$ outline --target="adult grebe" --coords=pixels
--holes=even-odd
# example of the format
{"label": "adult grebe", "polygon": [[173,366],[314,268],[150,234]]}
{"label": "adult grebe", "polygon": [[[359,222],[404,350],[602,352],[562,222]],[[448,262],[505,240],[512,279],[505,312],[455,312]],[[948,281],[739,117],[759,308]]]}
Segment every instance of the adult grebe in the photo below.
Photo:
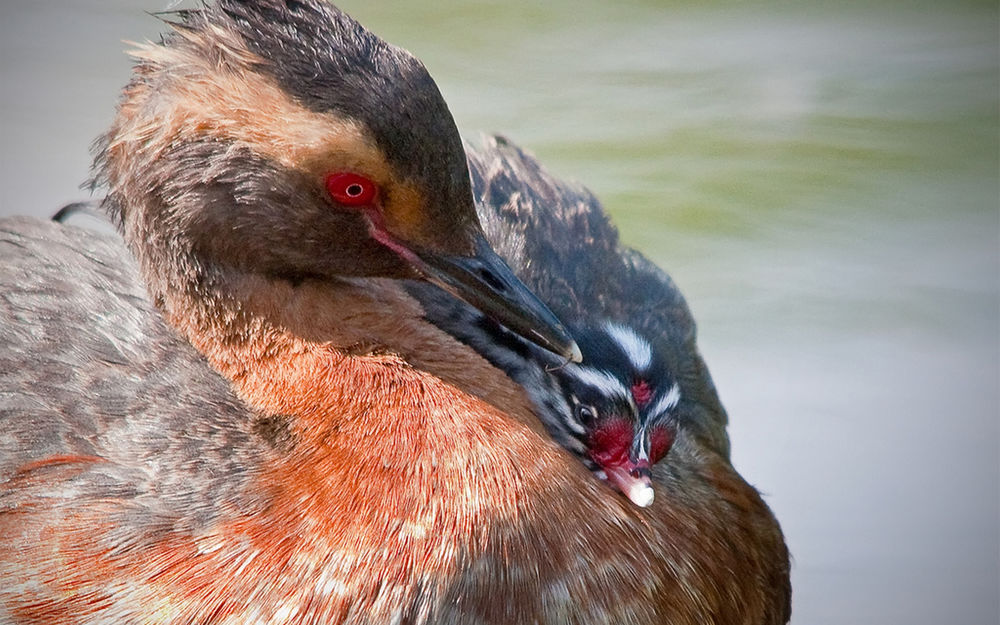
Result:
{"label": "adult grebe", "polygon": [[674,495],[642,510],[612,495],[551,441],[534,418],[519,387],[431,324],[393,278],[427,274],[530,337],[572,355],[573,345],[479,242],[460,141],[437,91],[419,63],[319,0],[222,0],[208,9],[183,13],[177,32],[162,45],[145,47],[102,154],[111,208],[137,263],[112,238],[28,220],[4,221],[0,394],[0,620],[27,623],[630,623],[781,623],[782,569],[772,561],[781,543],[765,505],[725,463],[712,455],[681,466]]}

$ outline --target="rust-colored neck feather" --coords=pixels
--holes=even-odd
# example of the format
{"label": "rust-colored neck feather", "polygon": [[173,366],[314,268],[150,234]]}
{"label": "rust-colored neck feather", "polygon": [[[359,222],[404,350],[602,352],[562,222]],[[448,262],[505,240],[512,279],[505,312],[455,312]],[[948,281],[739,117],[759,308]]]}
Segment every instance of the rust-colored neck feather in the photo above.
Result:
{"label": "rust-colored neck feather", "polygon": [[[473,351],[423,319],[419,305],[395,281],[378,279],[311,282],[293,285],[286,281],[245,275],[228,282],[224,292],[200,293],[197,286],[163,298],[166,317],[208,358],[211,365],[232,381],[237,391],[252,406],[261,411],[327,420],[323,410],[344,409],[363,398],[403,401],[411,383],[422,390],[440,387],[447,394],[470,394],[495,407],[501,407],[507,417],[537,432],[545,432],[533,415],[522,389]],[[419,401],[397,416],[405,422],[407,416],[419,417]]]}

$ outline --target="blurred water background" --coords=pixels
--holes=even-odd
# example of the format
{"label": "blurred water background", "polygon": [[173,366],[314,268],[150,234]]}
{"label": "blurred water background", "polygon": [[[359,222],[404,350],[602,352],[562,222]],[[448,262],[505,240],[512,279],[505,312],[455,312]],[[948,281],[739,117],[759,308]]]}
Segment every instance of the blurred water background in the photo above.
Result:
{"label": "blurred water background", "polygon": [[[730,414],[735,464],[777,512],[793,554],[794,624],[994,624],[998,622],[1000,457],[1000,247],[998,9],[996,2],[680,2],[577,0],[408,3],[348,0],[340,4],[373,30],[425,60],[467,136],[499,131],[537,154],[554,172],[585,183],[600,196],[629,241],[673,274],[699,319],[701,345]],[[171,7],[166,0],[41,1],[0,3],[0,214],[49,215],[63,203],[87,197],[77,186],[87,177],[90,142],[110,121],[117,93],[130,71],[121,40],[153,38],[162,26],[145,12]]]}

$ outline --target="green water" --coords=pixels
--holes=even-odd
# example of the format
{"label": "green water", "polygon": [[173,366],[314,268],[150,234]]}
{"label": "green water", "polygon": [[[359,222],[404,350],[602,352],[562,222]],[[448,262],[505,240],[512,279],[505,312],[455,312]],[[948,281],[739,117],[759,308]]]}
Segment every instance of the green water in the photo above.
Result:
{"label": "green water", "polygon": [[[536,153],[553,171],[588,184],[603,200],[628,240],[670,271],[687,295],[700,325],[702,346],[731,416],[735,464],[776,509],[794,556],[795,624],[980,624],[998,622],[1000,342],[1000,247],[998,11],[996,3],[813,3],[509,2],[368,3],[357,0],[341,4],[379,34],[419,55],[435,76],[464,132],[499,131]],[[0,7],[0,140],[1,213],[47,213],[60,202],[82,197],[75,187],[86,176],[87,144],[109,121],[116,91],[128,76],[119,40],[152,36],[159,26],[138,10],[164,8],[164,4],[87,0],[67,8],[44,3]]]}

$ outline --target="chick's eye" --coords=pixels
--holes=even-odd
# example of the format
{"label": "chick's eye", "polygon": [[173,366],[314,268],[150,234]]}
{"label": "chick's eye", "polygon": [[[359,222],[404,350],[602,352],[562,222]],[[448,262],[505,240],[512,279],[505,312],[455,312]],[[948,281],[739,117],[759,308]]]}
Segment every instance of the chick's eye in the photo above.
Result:
{"label": "chick's eye", "polygon": [[361,206],[371,204],[376,195],[377,188],[373,181],[358,174],[346,172],[328,174],[325,178],[325,187],[331,198],[340,204],[347,206]]}
{"label": "chick's eye", "polygon": [[583,423],[590,423],[595,419],[596,415],[594,408],[586,405],[578,404],[575,409],[577,418]]}

